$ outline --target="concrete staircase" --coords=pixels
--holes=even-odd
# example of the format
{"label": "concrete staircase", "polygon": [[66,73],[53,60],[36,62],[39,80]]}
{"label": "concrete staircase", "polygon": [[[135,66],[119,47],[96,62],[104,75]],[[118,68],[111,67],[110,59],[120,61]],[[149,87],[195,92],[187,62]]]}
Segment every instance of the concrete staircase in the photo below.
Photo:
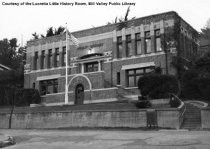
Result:
{"label": "concrete staircase", "polygon": [[184,116],[184,121],[182,125],[182,129],[194,130],[201,129],[201,120],[200,109],[197,107],[189,103],[185,103],[186,107],[186,110]]}

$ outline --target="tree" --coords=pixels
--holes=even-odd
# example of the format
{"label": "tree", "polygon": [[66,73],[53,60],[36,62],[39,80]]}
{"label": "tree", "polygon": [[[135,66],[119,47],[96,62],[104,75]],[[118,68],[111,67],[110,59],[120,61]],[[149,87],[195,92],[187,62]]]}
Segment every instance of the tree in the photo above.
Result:
{"label": "tree", "polygon": [[36,32],[32,34],[33,38],[33,39],[37,39],[42,38],[49,37],[57,35],[63,34],[65,30],[65,28],[61,26],[59,26],[59,27],[54,29],[53,27],[48,28],[46,32],[46,35],[40,34],[42,35],[38,35]]}
{"label": "tree", "polygon": [[[129,20],[128,15],[129,17],[130,7],[131,6],[129,6],[126,11],[125,15],[122,17],[118,18],[117,16],[114,21],[110,22],[107,23],[107,25],[113,24],[116,23],[121,23],[125,22]],[[134,17],[132,17],[131,20],[136,18]]]}
{"label": "tree", "polygon": [[53,27],[51,27],[47,30],[46,37],[54,36],[54,32]]}
{"label": "tree", "polygon": [[39,36],[36,32],[32,34],[34,40],[35,39],[39,39]]}
{"label": "tree", "polygon": [[4,98],[1,98],[1,100],[5,100],[5,101],[9,107],[10,106],[11,111],[9,121],[9,128],[11,128],[11,122],[12,116],[14,109],[16,97],[16,90],[23,87],[23,81],[24,77],[23,72],[23,68],[25,61],[26,54],[25,51],[25,47],[21,47],[17,48],[17,39],[15,38],[13,38],[9,40],[7,39],[0,40],[0,63],[6,66],[11,68],[11,70],[7,71],[1,71],[0,74],[0,86],[2,91],[3,89],[3,93],[1,92],[3,95],[4,93]]}
{"label": "tree", "polygon": [[210,17],[207,21],[206,25],[201,29],[200,37],[205,39],[209,39],[210,41]]}
{"label": "tree", "polygon": [[197,59],[192,67],[188,70],[182,75],[182,92],[181,94],[183,98],[192,99],[206,99],[204,100],[210,99],[209,93],[210,89],[210,52],[208,53],[207,53],[203,56]]}
{"label": "tree", "polygon": [[55,29],[54,33],[55,35],[59,35],[63,33],[64,33],[65,29],[65,28],[61,26],[59,27],[57,28],[59,29]]}

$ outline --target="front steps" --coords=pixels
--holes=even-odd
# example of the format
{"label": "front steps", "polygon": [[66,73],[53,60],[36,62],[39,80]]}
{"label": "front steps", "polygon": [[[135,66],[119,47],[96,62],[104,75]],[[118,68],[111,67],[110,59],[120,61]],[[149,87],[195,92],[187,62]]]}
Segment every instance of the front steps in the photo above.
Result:
{"label": "front steps", "polygon": [[184,129],[193,130],[197,130],[201,129],[201,116],[200,109],[197,107],[189,103],[185,103],[186,107],[186,110],[184,116],[184,120],[181,128]]}

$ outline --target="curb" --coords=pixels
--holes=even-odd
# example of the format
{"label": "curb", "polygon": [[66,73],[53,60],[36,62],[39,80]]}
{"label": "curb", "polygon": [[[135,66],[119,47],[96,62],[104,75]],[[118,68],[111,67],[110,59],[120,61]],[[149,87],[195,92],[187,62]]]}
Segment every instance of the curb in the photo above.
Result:
{"label": "curb", "polygon": [[6,147],[9,146],[16,144],[15,141],[15,139],[13,137],[9,136],[8,135],[8,139],[4,141],[0,141],[0,148]]}

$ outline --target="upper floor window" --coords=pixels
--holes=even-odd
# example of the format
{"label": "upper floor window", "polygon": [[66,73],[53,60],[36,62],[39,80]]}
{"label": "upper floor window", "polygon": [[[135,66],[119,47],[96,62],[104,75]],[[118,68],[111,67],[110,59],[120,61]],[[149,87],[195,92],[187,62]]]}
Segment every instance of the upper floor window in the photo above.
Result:
{"label": "upper floor window", "polygon": [[122,44],[122,37],[117,37],[117,58],[122,58],[122,49],[123,51]]}
{"label": "upper floor window", "polygon": [[141,44],[141,40],[140,33],[136,33],[135,36],[135,44],[136,42],[135,46],[135,50],[137,55],[142,54]]}
{"label": "upper floor window", "polygon": [[54,66],[57,67],[59,66],[59,48],[56,48],[55,51],[55,57]]}
{"label": "upper floor window", "polygon": [[85,71],[83,72],[93,72],[98,71],[99,64],[97,63],[99,62],[92,62],[90,63],[85,63]]}
{"label": "upper floor window", "polygon": [[34,61],[34,70],[37,70],[38,62],[38,52],[35,52]]}
{"label": "upper floor window", "polygon": [[44,49],[41,53],[41,69],[44,69],[45,65],[45,53]]}
{"label": "upper floor window", "polygon": [[152,52],[151,49],[151,42],[150,31],[146,31],[148,32],[145,32],[145,49],[146,53],[151,53]]}
{"label": "upper floor window", "polygon": [[62,66],[65,66],[66,64],[66,47],[63,47],[62,52]]}
{"label": "upper floor window", "polygon": [[132,56],[132,52],[131,41],[131,35],[127,35],[126,38],[126,55],[127,57]]}
{"label": "upper floor window", "polygon": [[49,49],[48,52],[48,68],[52,68],[53,61],[52,50],[53,49]]}
{"label": "upper floor window", "polygon": [[161,44],[160,30],[155,30],[155,49],[157,52],[162,51]]}

